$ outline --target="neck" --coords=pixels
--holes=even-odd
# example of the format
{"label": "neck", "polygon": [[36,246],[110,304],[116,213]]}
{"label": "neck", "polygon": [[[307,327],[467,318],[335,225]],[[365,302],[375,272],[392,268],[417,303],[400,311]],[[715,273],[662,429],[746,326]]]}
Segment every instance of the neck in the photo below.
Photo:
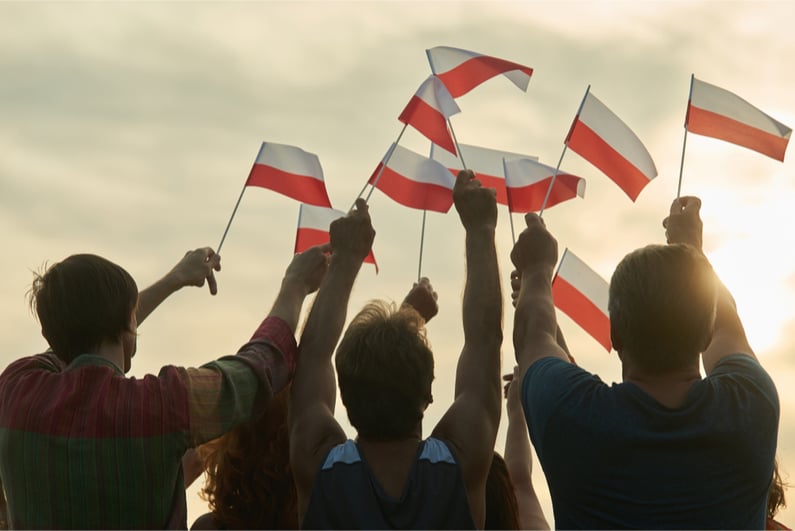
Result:
{"label": "neck", "polygon": [[127,368],[125,362],[124,347],[121,341],[116,341],[112,342],[108,340],[104,340],[95,351],[94,354],[110,361],[116,365],[122,372],[126,372]]}
{"label": "neck", "polygon": [[641,369],[625,358],[622,364],[622,371],[623,381],[633,383],[661,404],[669,408],[677,408],[682,406],[686,400],[687,394],[693,384],[701,379],[697,357],[694,363],[682,368],[664,372],[657,372]]}

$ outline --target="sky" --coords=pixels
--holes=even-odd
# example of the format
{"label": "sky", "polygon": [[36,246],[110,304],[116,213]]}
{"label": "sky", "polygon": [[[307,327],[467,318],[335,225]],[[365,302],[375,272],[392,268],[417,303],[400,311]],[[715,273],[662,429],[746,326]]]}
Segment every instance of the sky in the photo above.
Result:
{"label": "sky", "polygon": [[[462,112],[451,119],[458,142],[537,156],[554,167],[586,87],[633,129],[651,153],[659,173],[633,203],[611,180],[575,153],[567,151],[560,167],[587,180],[586,196],[549,208],[543,217],[562,250],[568,247],[607,280],[624,254],[645,244],[665,242],[661,224],[676,193],[683,143],[683,124],[691,75],[736,93],[791,128],[795,123],[795,104],[792,99],[795,7],[785,1],[461,2],[0,2],[0,235],[9,253],[0,263],[0,366],[47,348],[25,298],[34,270],[78,252],[97,253],[124,266],[143,288],[163,276],[189,248],[217,246],[262,141],[296,145],[319,156],[333,207],[346,211],[400,131],[398,115],[430,71],[424,50],[438,45],[454,46],[518,62],[535,69],[526,94],[503,78],[495,78],[457,100]],[[789,332],[795,325],[794,153],[780,162],[732,144],[690,134],[684,159],[681,193],[702,198],[705,251],[735,297],[752,346],[777,385],[782,403],[778,456],[786,479],[795,481],[795,338]],[[298,202],[263,188],[247,188],[223,247],[218,296],[211,297],[205,288],[187,288],[173,295],[139,329],[139,347],[130,374],[139,377],[168,364],[195,366],[236,351],[269,310],[293,251]],[[436,359],[435,401],[426,413],[424,429],[428,434],[452,400],[455,364],[462,345],[461,300],[464,284],[464,232],[453,209],[447,214],[427,213],[421,271],[439,292],[440,313],[427,328]],[[354,289],[348,317],[372,297],[400,300],[418,276],[422,215],[375,191],[368,202],[377,236],[373,247],[381,273],[365,264]],[[563,314],[559,322],[577,362],[609,383],[621,381],[619,361]],[[497,242],[504,292],[503,372],[513,370],[512,313],[509,294],[511,228],[505,207],[500,209]],[[552,521],[551,502],[538,464],[533,478],[548,520]],[[425,154],[430,142],[410,128],[400,144]],[[207,509],[197,495],[199,481],[189,491],[189,522]],[[795,524],[795,503],[779,515],[784,524]],[[353,437],[340,403],[336,417]],[[501,427],[496,449],[503,450],[505,426]],[[517,213],[512,222],[518,232],[524,223]]]}

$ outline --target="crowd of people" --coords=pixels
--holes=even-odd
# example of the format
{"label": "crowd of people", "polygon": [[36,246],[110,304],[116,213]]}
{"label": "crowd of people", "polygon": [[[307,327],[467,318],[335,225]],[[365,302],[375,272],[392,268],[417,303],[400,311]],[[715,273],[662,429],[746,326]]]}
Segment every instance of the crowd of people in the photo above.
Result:
{"label": "crowd of people", "polygon": [[[125,269],[96,255],[73,255],[53,265],[34,280],[30,299],[50,348],[46,353],[15,360],[0,376],[0,476],[4,490],[3,524],[10,528],[174,528],[213,529],[549,529],[532,483],[532,442],[549,485],[555,528],[759,529],[781,525],[772,520],[785,498],[775,458],[780,404],[774,384],[753,354],[732,298],[703,253],[698,198],[677,197],[663,223],[668,244],[638,248],[620,261],[610,282],[609,308],[612,343],[622,364],[623,383],[608,385],[575,363],[557,323],[550,282],[558,259],[557,242],[538,215],[530,213],[511,253],[514,373],[501,377],[503,298],[495,242],[497,209],[494,190],[482,187],[471,171],[461,171],[452,194],[465,234],[465,286],[462,303],[463,342],[457,364],[454,399],[427,437],[422,432],[423,413],[433,400],[434,358],[424,327],[438,312],[437,296],[428,278],[414,284],[400,305],[376,300],[363,307],[345,328],[351,289],[375,236],[364,199],[330,227],[330,242],[293,257],[270,312],[239,351],[196,368],[169,367],[140,379],[124,377],[136,354],[136,328],[166,297],[185,286],[209,284],[213,293],[221,259],[209,247],[191,251],[159,281],[141,292]],[[188,523],[185,488],[202,475],[210,512]],[[334,417],[337,388],[356,437],[350,440]],[[504,398],[507,402],[507,433],[504,456],[494,451]],[[298,321],[305,298],[318,292],[298,339]]]}

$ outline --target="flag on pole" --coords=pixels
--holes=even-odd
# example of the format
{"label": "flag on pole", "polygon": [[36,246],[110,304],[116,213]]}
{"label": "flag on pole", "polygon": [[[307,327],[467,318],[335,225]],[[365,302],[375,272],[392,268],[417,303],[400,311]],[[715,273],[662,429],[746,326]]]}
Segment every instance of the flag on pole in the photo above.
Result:
{"label": "flag on pole", "polygon": [[610,328],[608,306],[609,284],[567,248],[563,254],[558,270],[552,282],[552,295],[555,306],[566,314],[610,352],[612,346],[610,336]]}
{"label": "flag on pole", "polygon": [[454,98],[464,95],[482,83],[498,75],[502,74],[522,90],[526,92],[533,69],[526,66],[499,58],[484,55],[474,52],[446,46],[440,46],[426,50],[432,71],[439,77]]}
{"label": "flag on pole", "polygon": [[[451,172],[437,161],[422,156],[397,144],[393,144],[372,174],[368,182],[397,202],[408,207],[445,213],[449,210],[453,203],[452,191],[456,180]],[[384,167],[384,160],[388,161]]]}
{"label": "flag on pole", "polygon": [[642,190],[657,174],[653,160],[643,144],[629,127],[599,100],[588,91],[578,114],[573,122],[566,142],[567,146],[597,167],[611,179],[634,201]]}
{"label": "flag on pole", "polygon": [[735,94],[719,87],[693,78],[685,125],[689,132],[719,139],[753,150],[783,162],[785,153],[792,129],[777,121]]}
{"label": "flag on pole", "polygon": [[297,200],[301,202],[319,206],[332,207],[325,186],[322,169],[318,157],[297,147],[269,142],[263,142],[246,182],[246,186],[255,186],[270,189]]}
{"label": "flag on pole", "polygon": [[[344,212],[335,209],[305,204],[300,204],[299,221],[296,236],[294,253],[300,253],[314,246],[328,243],[330,240],[330,226],[333,221],[337,219],[346,216]],[[372,251],[372,249],[363,262],[374,264],[377,273],[379,269]]]}
{"label": "flag on pole", "polygon": [[586,185],[585,179],[560,171],[555,176],[555,168],[541,163],[535,159],[522,159],[504,160],[504,169],[509,211],[523,213],[540,211],[551,184],[553,189],[549,192],[546,208],[578,196],[584,197]]}
{"label": "flag on pole", "polygon": [[403,123],[413,127],[434,143],[456,155],[455,144],[447,125],[448,118],[461,111],[448,91],[438,77],[431,75],[425,80],[411,99],[398,118]]}
{"label": "flag on pole", "polygon": [[[525,158],[536,159],[538,157],[464,144],[459,144],[461,156],[466,163],[467,169],[473,171],[483,187],[495,189],[497,202],[504,205],[508,205],[508,201],[503,164],[503,159]],[[455,175],[465,168],[460,159],[451,155],[437,146],[431,145],[431,158],[438,161],[451,171]]]}

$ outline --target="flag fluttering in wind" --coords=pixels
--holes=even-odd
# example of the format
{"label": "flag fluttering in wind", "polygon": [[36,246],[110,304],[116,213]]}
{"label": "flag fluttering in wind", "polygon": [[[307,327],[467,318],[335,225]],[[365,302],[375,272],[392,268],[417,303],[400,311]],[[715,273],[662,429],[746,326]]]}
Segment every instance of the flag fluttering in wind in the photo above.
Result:
{"label": "flag fluttering in wind", "polygon": [[523,65],[502,59],[448,46],[440,46],[425,50],[433,73],[439,77],[454,98],[464,95],[482,83],[500,74],[504,75],[520,89],[526,91],[533,69]]}
{"label": "flag fluttering in wind", "polygon": [[567,248],[563,254],[558,270],[552,282],[552,295],[555,306],[565,313],[583,329],[609,351],[612,347],[610,336],[610,328],[608,308],[609,284]]}
{"label": "flag fluttering in wind", "polygon": [[452,191],[455,183],[455,177],[447,168],[438,162],[418,154],[397,144],[392,145],[371,176],[368,182],[398,203],[408,207],[445,213],[449,210],[453,203]]}
{"label": "flag fluttering in wind", "polygon": [[658,174],[653,160],[643,144],[628,126],[591,93],[587,92],[579,112],[575,118],[566,141],[567,146],[599,169],[612,179],[634,202],[642,189]]}
{"label": "flag fluttering in wind", "polygon": [[254,186],[266,188],[280,193],[304,203],[320,206],[332,207],[325,186],[322,169],[318,157],[297,147],[269,142],[263,142],[251,171],[246,182],[246,186]]}
{"label": "flag fluttering in wind", "polygon": [[[337,219],[346,216],[344,212],[335,209],[305,204],[301,204],[299,214],[299,218],[294,252],[299,253],[303,252],[311,247],[328,243],[330,240],[330,226],[333,221]],[[373,253],[372,249],[363,262],[373,264],[378,273],[378,266]]]}
{"label": "flag fluttering in wind", "polygon": [[785,153],[792,129],[777,121],[735,94],[719,87],[699,80],[693,77],[685,124],[689,132],[719,139],[753,150],[783,162]]}
{"label": "flag fluttering in wind", "polygon": [[398,118],[403,123],[413,127],[434,143],[456,155],[455,144],[447,125],[449,117],[461,111],[442,82],[435,76],[431,75],[423,83],[411,99]]}
{"label": "flag fluttering in wind", "polygon": [[[496,192],[496,199],[499,204],[508,205],[508,201],[503,164],[503,159],[525,158],[534,159],[538,157],[463,144],[459,144],[461,156],[466,163],[467,168],[475,173],[476,177],[485,188],[494,188]],[[465,167],[459,158],[454,157],[445,151],[440,149],[436,145],[431,145],[431,158],[438,161],[450,170],[455,175]]]}
{"label": "flag fluttering in wind", "polygon": [[540,211],[544,205],[544,200],[547,196],[546,208],[579,196],[584,197],[586,185],[585,179],[577,176],[559,171],[555,175],[556,169],[532,159],[525,158],[509,160],[504,159],[504,169],[509,211],[523,213]]}

